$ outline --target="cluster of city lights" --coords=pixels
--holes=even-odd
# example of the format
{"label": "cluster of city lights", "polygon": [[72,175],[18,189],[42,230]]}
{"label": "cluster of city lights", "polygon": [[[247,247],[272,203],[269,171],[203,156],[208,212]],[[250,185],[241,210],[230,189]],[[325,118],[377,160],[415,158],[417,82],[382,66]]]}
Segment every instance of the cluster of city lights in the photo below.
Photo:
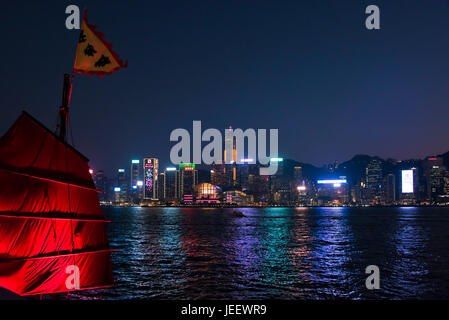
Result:
{"label": "cluster of city lights", "polygon": [[331,179],[327,180],[318,180],[317,183],[320,184],[332,184],[333,186],[333,187],[337,188],[341,187],[342,184],[346,184],[347,182],[347,180],[345,179]]}

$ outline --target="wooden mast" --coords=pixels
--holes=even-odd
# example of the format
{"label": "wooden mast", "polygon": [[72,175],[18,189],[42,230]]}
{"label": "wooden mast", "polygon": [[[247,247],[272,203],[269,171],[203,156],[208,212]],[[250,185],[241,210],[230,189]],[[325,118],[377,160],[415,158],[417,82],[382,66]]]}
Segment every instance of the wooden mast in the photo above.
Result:
{"label": "wooden mast", "polygon": [[66,142],[67,126],[68,119],[69,113],[69,105],[71,89],[71,85],[70,75],[68,74],[64,74],[63,90],[62,99],[62,104],[59,110],[60,127],[59,130],[59,137],[61,141]]}

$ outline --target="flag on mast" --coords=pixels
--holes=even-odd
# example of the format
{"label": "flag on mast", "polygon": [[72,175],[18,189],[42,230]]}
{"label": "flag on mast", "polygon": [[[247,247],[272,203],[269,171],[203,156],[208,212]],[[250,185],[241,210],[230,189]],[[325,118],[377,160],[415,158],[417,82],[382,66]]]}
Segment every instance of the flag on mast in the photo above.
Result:
{"label": "flag on mast", "polygon": [[[89,172],[88,159],[67,143],[65,139],[73,79],[67,73],[64,77],[63,102],[59,109],[60,121],[60,132],[59,137],[31,116],[24,112],[5,135],[0,138],[0,287],[22,296],[48,294],[109,287],[114,285],[109,244],[106,229],[106,221],[103,215],[91,173]],[[82,25],[73,72],[102,76],[127,66],[112,49],[112,45],[104,40],[102,34],[95,30],[95,26],[88,24],[85,12]]]}
{"label": "flag on mast", "polygon": [[127,68],[127,62],[122,60],[112,49],[112,44],[104,40],[103,34],[96,30],[97,27],[88,23],[87,14],[85,10],[80,33],[76,54],[75,62],[73,71],[77,73],[93,75],[95,74],[101,77],[105,75],[110,74],[122,68]]}

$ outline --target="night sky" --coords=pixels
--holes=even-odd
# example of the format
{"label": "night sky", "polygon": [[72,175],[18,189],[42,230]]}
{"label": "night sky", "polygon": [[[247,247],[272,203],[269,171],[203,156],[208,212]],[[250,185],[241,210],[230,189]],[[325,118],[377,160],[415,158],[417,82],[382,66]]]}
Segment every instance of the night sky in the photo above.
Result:
{"label": "night sky", "polygon": [[[132,158],[159,157],[164,167],[169,162],[170,132],[176,128],[192,129],[192,120],[201,120],[204,128],[279,128],[280,156],[320,166],[337,160],[342,162],[359,153],[402,159],[419,158],[449,151],[449,0],[418,1],[406,0],[337,1],[311,0],[307,1],[138,1],[40,1],[8,1],[1,4],[0,103],[1,107],[0,132],[4,133],[24,109],[54,130],[61,97],[63,73],[71,73],[79,31],[65,29],[65,9],[68,4],[88,5],[89,22],[97,26],[121,57],[129,61],[128,68],[102,78],[79,75],[75,78],[71,104],[71,119],[75,147],[91,159],[92,168],[105,169],[108,174],[120,167],[128,168]],[[379,5],[381,12],[381,31],[368,31],[365,27],[365,7],[371,4]]]}

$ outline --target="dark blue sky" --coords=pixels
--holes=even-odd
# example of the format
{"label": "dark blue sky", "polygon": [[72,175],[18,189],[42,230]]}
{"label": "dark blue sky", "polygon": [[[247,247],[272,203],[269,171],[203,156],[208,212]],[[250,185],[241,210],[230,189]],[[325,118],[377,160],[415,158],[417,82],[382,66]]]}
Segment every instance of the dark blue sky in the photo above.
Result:
{"label": "dark blue sky", "polygon": [[[191,130],[192,120],[201,120],[204,128],[279,128],[280,155],[317,165],[346,160],[359,153],[404,159],[442,153],[449,150],[449,4],[448,0],[416,1],[409,0],[321,1],[88,1],[89,20],[99,28],[121,57],[129,61],[129,68],[103,78],[76,75],[72,96],[71,117],[75,146],[90,159],[93,168],[111,170],[127,166],[133,157],[159,157],[165,165],[169,159],[169,132],[179,127]],[[5,132],[22,110],[26,110],[53,129],[61,99],[62,75],[72,69],[78,32],[65,29],[65,7],[69,4],[83,5],[87,2],[71,1],[35,2],[10,1],[2,4],[0,24],[2,33],[0,96],[0,133]],[[365,30],[365,7],[370,4],[379,5],[381,12],[381,31]]]}

